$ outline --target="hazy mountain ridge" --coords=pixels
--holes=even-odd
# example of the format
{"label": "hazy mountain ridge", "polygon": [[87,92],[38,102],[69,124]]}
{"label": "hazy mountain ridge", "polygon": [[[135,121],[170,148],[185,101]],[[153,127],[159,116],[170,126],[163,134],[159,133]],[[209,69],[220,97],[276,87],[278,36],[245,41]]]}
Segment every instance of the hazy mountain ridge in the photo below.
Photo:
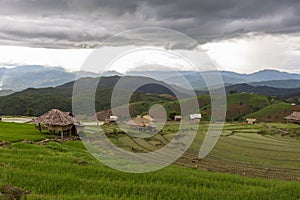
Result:
{"label": "hazy mountain ridge", "polygon": [[[213,79],[217,74],[221,75],[225,86],[243,83],[255,86],[266,86],[280,88],[296,88],[300,87],[300,74],[295,74],[273,70],[264,70],[249,74],[243,74],[227,71],[206,71],[201,73],[193,71],[163,71],[152,70],[147,71],[131,71],[125,74],[114,71],[107,71],[101,76],[112,76],[116,75],[121,76],[136,76],[149,77],[166,83],[170,85],[176,85],[187,89],[187,84],[180,80],[184,77],[195,90],[207,90],[206,84],[204,78],[209,79]],[[23,66],[18,66],[14,68],[0,68],[0,88],[7,90],[20,91],[28,88],[32,88],[55,87],[83,77],[97,77],[101,75],[97,73],[83,71],[75,72],[69,72],[61,67],[48,67],[37,65],[27,65]],[[222,86],[222,84],[216,84],[211,87],[216,88]]]}
{"label": "hazy mountain ridge", "polygon": [[288,79],[286,80],[271,80],[267,81],[253,82],[248,83],[249,85],[256,86],[267,86],[277,88],[285,88],[287,89],[296,88],[300,87],[300,80],[294,79]]}
{"label": "hazy mountain ridge", "polygon": [[278,88],[266,86],[254,86],[244,83],[240,84],[231,85],[226,87],[226,92],[229,93],[233,92],[238,93],[251,93],[264,95],[269,96],[274,96],[284,98],[299,94],[297,93],[300,93],[300,87],[298,88]]}
{"label": "hazy mountain ridge", "polygon": [[66,71],[63,67],[47,67],[36,65],[27,65],[25,66],[18,66],[14,68],[0,68],[0,88],[4,90],[8,90],[19,91],[29,88],[33,88],[54,87],[83,77],[96,77],[100,74],[85,71],[71,72]]}
{"label": "hazy mountain ridge", "polygon": [[4,96],[14,93],[14,91],[10,90],[0,90],[0,96]]}
{"label": "hazy mountain ridge", "polygon": [[[223,80],[224,86],[245,83],[256,86],[267,86],[271,87],[296,88],[300,87],[300,74],[295,74],[273,70],[262,70],[257,72],[249,74],[242,74],[234,72],[226,71],[205,71],[203,72],[185,71],[174,72],[170,71],[144,71],[132,72],[128,73],[130,74],[149,77],[159,80],[161,80],[169,84],[177,85],[183,87],[187,86],[180,81],[177,80],[183,77],[191,84],[194,89],[207,90],[205,79],[214,79],[215,76],[221,76]],[[222,87],[221,83],[212,86],[215,88]],[[263,82],[260,84],[258,83]]]}

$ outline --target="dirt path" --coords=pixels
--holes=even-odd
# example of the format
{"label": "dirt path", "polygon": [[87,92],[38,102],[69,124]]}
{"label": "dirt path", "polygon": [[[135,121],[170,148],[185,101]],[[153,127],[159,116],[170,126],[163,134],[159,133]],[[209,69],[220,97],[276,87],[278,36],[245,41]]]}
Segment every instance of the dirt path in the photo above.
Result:
{"label": "dirt path", "polygon": [[26,123],[32,120],[34,117],[2,117],[2,121],[5,122],[9,122],[22,123]]}

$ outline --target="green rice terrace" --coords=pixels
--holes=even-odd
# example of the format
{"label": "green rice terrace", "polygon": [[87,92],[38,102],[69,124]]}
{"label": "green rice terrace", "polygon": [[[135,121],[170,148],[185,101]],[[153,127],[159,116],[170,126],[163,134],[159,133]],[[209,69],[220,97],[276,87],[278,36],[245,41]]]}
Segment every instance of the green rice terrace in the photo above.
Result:
{"label": "green rice terrace", "polygon": [[[208,124],[201,122],[196,138],[187,152],[172,165],[155,172],[139,174],[124,173],[107,167],[97,160],[86,150],[81,141],[74,138],[59,139],[53,135],[41,134],[30,124],[23,124],[0,122],[0,172],[1,197],[11,200],[13,195],[20,195],[27,199],[286,199],[300,199],[300,129],[297,125],[278,123],[263,123],[252,125],[248,125],[240,123],[227,123],[217,144],[211,153],[206,158],[199,160],[197,156],[206,132]],[[149,152],[161,147],[168,143],[174,136],[178,127],[177,122],[168,122],[160,133],[148,139],[132,138],[122,132],[114,125],[102,125],[111,141],[126,150],[130,151]]]}

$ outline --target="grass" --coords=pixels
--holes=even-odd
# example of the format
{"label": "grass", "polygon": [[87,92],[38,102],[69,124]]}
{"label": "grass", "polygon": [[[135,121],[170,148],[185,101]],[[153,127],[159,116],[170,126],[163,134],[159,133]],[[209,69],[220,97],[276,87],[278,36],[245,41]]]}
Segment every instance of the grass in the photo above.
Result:
{"label": "grass", "polygon": [[46,138],[50,138],[53,136],[41,134],[36,130],[35,129],[33,125],[29,124],[10,123],[0,122],[0,140],[8,142],[15,142],[23,140],[38,141]]}
{"label": "grass", "polygon": [[[226,123],[222,134],[217,144],[211,153],[206,158],[195,164],[193,160],[197,157],[200,148],[205,136],[209,124],[201,124],[198,128],[198,133],[188,152],[181,158],[175,164],[192,168],[196,166],[204,170],[220,172],[232,173],[254,177],[273,178],[295,180],[300,176],[300,145],[300,140],[296,137],[292,137],[295,132],[299,132],[299,126],[292,124],[270,123],[263,123],[251,125],[240,123]],[[126,149],[132,147],[137,150],[147,152],[159,148],[173,139],[178,129],[178,124],[168,122],[163,129],[163,134],[158,134],[154,137],[145,140],[132,138],[123,133],[114,143]],[[187,124],[182,127],[195,129],[196,125]],[[290,133],[281,137],[282,132]],[[266,173],[270,168],[270,172]]]}
{"label": "grass", "polygon": [[[120,172],[105,166],[88,153],[80,141],[56,142],[51,142],[45,145],[30,144],[18,142],[20,138],[36,141],[47,137],[38,133],[32,125],[24,124],[7,123],[1,122],[0,127],[0,140],[11,141],[12,145],[0,149],[0,184],[10,184],[28,190],[32,190],[32,194],[28,195],[26,199],[300,199],[300,182],[261,179],[197,170],[176,165],[171,166],[155,172],[140,174],[133,174]],[[285,137],[283,141],[271,135],[258,137],[256,133],[239,133],[228,136],[222,136],[215,149],[207,159],[202,161],[207,166],[216,156],[218,162],[233,163],[237,167],[245,161],[251,164],[265,164],[276,157],[289,159],[293,155],[288,152],[294,150],[293,158],[295,159],[299,156],[300,148],[298,140]],[[123,146],[138,145],[142,149],[143,143],[153,148],[150,141],[165,141],[168,135],[157,136],[152,140],[133,140],[122,133],[120,139]],[[274,154],[253,149],[257,144],[251,140],[259,140],[263,137],[261,144],[266,141],[274,145]],[[188,153],[199,150],[198,145],[202,142],[207,125],[199,127],[199,133]],[[292,144],[285,154],[279,155],[277,150],[280,150],[278,140],[283,144]],[[225,126],[226,131],[246,129],[241,124],[229,124]],[[170,124],[166,129],[176,130],[176,124]],[[251,154],[263,156],[249,161]],[[281,162],[280,166],[290,168],[289,163],[285,164]],[[264,125],[257,125],[254,129],[262,129]],[[299,161],[292,167],[299,169]],[[243,140],[237,139],[231,136],[243,137]],[[270,165],[279,166],[279,163],[270,163]],[[215,162],[210,164],[219,164]]]}
{"label": "grass", "polygon": [[[273,199],[274,196],[278,199],[296,199],[300,197],[298,193],[300,187],[298,183],[289,182],[271,181],[205,172],[180,167],[172,166],[157,172],[142,174],[129,174],[116,171],[102,165],[87,154],[81,146],[75,142],[68,142],[65,146],[66,151],[55,150],[47,146],[41,146],[25,144],[15,144],[10,148],[1,151],[1,163],[5,163],[6,166],[1,168],[1,179],[3,184],[11,184],[34,192],[27,197],[30,199],[124,199],[195,199],[199,198],[204,199],[209,199],[213,198],[222,199]],[[77,161],[78,158],[88,161],[88,165],[80,165]]]}

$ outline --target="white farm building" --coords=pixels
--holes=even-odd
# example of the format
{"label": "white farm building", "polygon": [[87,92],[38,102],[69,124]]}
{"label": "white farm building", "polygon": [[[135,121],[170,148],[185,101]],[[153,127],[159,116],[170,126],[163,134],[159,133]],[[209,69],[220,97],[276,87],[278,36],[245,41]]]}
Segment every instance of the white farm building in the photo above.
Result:
{"label": "white farm building", "polygon": [[190,114],[190,119],[193,120],[199,119],[199,121],[202,117],[202,115],[200,114]]}

